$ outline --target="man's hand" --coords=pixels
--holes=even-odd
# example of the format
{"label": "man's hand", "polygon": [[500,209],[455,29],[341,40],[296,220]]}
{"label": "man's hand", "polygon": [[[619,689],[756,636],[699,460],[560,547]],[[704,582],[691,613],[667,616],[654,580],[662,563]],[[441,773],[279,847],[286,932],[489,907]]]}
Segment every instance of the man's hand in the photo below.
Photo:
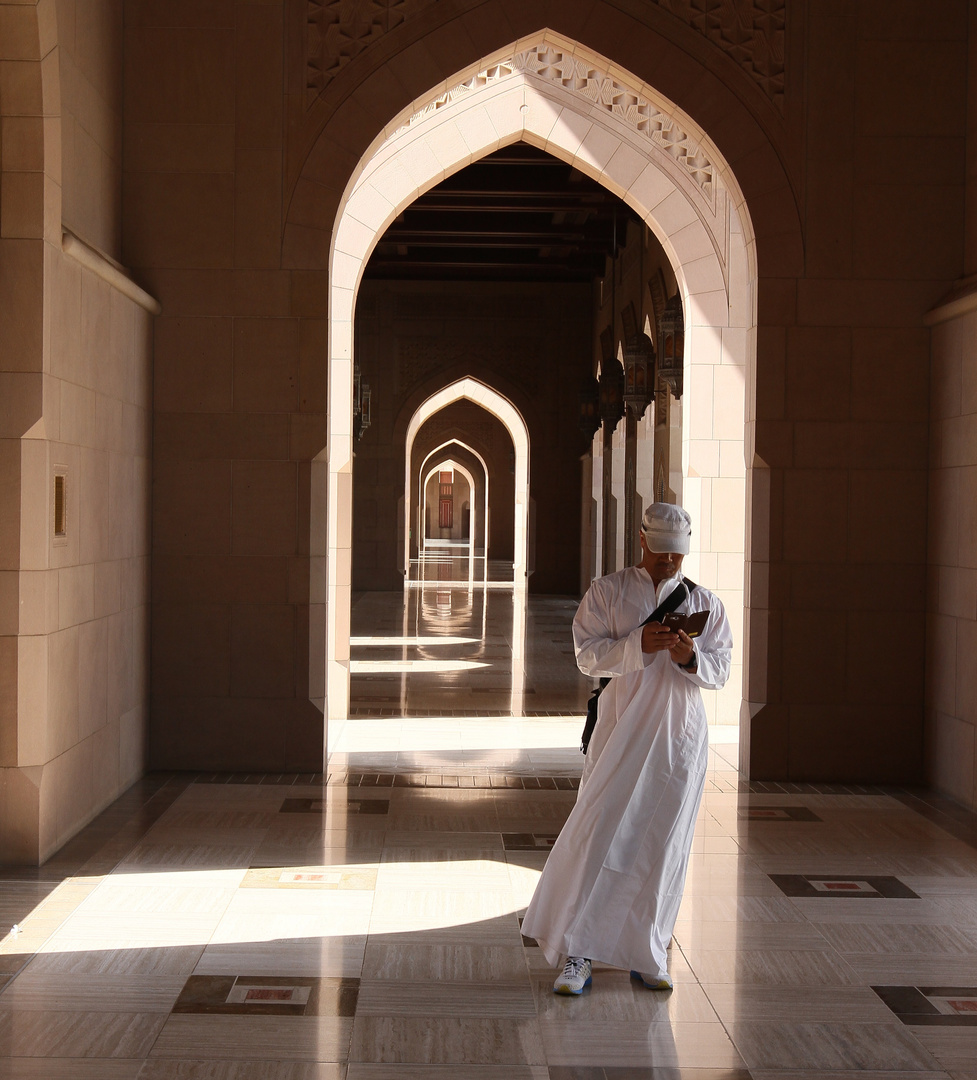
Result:
{"label": "man's hand", "polygon": [[680,634],[670,630],[658,622],[652,622],[644,625],[642,633],[642,652],[647,653],[655,653],[663,651],[670,651],[681,647],[681,641]]}
{"label": "man's hand", "polygon": [[678,664],[682,666],[688,665],[692,658],[694,651],[694,646],[693,641],[684,631],[679,630],[675,636],[679,639],[677,644],[669,650],[672,659]]}

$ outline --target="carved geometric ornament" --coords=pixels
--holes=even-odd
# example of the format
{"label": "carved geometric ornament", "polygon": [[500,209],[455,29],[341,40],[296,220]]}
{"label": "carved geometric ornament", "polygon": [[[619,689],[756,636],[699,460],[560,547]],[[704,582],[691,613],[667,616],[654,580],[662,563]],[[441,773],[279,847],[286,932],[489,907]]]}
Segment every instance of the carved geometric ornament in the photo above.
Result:
{"label": "carved geometric ornament", "polygon": [[[786,0],[651,0],[655,4],[699,33],[734,59],[752,78],[782,112],[784,105]],[[310,104],[351,60],[389,31],[434,4],[438,0],[306,0],[306,84]]]}
{"label": "carved geometric ornament", "polygon": [[786,0],[654,0],[658,5],[697,31],[739,63],[782,112],[784,108],[785,80],[785,42]]}
{"label": "carved geometric ornament", "polygon": [[306,84],[310,100],[314,100],[349,62],[390,30],[432,4],[437,0],[307,0],[306,59]]}
{"label": "carved geometric ornament", "polygon": [[710,202],[714,191],[715,167],[702,148],[670,116],[632,89],[622,84],[604,71],[548,43],[541,44],[482,70],[466,81],[442,93],[423,108],[410,116],[392,137],[424,119],[432,113],[484,86],[518,73],[525,73],[547,81],[586,99],[590,105],[604,110],[647,139],[681,166]]}

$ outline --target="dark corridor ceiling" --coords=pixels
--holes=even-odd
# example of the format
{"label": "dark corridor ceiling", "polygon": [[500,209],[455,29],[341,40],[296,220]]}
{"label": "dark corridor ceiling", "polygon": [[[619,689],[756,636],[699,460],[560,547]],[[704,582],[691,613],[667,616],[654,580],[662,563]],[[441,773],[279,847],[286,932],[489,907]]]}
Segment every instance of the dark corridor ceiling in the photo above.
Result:
{"label": "dark corridor ceiling", "polygon": [[627,221],[639,219],[619,198],[569,165],[527,144],[516,144],[488,156],[458,172],[413,202],[393,223],[377,244],[364,276],[373,279],[578,282],[603,276],[606,256],[614,250],[615,227],[618,247],[623,243]]}

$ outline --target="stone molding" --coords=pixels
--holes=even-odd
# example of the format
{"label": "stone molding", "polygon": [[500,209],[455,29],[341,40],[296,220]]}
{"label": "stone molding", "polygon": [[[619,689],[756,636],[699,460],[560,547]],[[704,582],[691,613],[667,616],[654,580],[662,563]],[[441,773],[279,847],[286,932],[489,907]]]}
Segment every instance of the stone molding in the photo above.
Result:
{"label": "stone molding", "polygon": [[954,289],[923,317],[924,325],[931,327],[963,316],[977,310],[977,274],[961,280]]}
{"label": "stone molding", "polygon": [[[673,0],[652,0],[658,7],[694,30],[737,62],[782,113],[784,108],[785,70],[786,0]],[[438,0],[360,0],[356,4],[344,0],[306,0],[306,87],[310,104],[318,97],[349,62],[390,31],[435,4]]]}
{"label": "stone molding", "polygon": [[684,171],[711,205],[715,190],[715,166],[695,139],[680,127],[677,121],[634,88],[627,86],[604,69],[550,42],[546,41],[485,67],[466,80],[443,92],[410,116],[389,138],[394,138],[433,113],[477,90],[516,74],[529,75],[586,99],[591,107],[602,109],[654,144],[657,149],[670,156]]}
{"label": "stone molding", "polygon": [[62,235],[62,252],[87,268],[119,292],[153,315],[158,315],[162,312],[159,302],[129,278],[122,267],[113,260],[82,240],[64,228]]}
{"label": "stone molding", "polygon": [[354,3],[344,0],[307,0],[306,17],[306,88],[312,102],[322,92],[348,63],[389,31],[433,4],[437,0],[358,0]]}

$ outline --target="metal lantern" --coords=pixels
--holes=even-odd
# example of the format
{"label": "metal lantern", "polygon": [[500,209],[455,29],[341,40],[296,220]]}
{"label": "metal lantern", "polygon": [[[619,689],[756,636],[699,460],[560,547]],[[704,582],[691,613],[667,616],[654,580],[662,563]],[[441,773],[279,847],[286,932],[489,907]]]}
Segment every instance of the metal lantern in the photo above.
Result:
{"label": "metal lantern", "polygon": [[676,293],[667,303],[658,321],[659,345],[659,376],[669,387],[675,399],[681,398],[683,389],[684,353],[684,318],[680,294]]}
{"label": "metal lantern", "polygon": [[600,408],[600,389],[597,379],[592,376],[586,376],[582,382],[579,398],[579,427],[581,431],[588,439],[592,439],[601,423]]}
{"label": "metal lantern", "polygon": [[623,351],[624,379],[624,403],[637,420],[640,420],[654,395],[655,355],[653,343],[646,334],[641,333],[629,340]]}
{"label": "metal lantern", "polygon": [[602,362],[599,384],[600,416],[603,424],[612,431],[624,415],[624,372],[620,362],[612,358]]}

